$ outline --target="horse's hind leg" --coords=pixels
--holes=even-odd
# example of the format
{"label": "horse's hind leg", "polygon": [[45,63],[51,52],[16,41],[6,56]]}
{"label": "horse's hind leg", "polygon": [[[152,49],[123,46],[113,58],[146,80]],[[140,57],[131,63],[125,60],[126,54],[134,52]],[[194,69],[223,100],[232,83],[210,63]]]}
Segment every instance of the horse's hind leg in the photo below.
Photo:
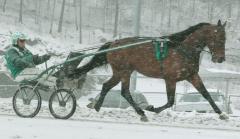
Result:
{"label": "horse's hind leg", "polygon": [[94,106],[95,110],[98,111],[99,111],[103,103],[105,97],[110,89],[111,89],[115,86],[120,82],[120,79],[117,74],[113,74],[113,76],[108,81],[104,83],[101,91],[100,96],[98,100]]}
{"label": "horse's hind leg", "polygon": [[166,86],[167,95],[168,101],[165,105],[161,106],[162,107],[154,108],[154,107],[146,109],[147,110],[154,112],[159,113],[164,110],[173,106],[175,98],[176,82],[177,81],[165,80]]}
{"label": "horse's hind leg", "polygon": [[222,112],[215,103],[211,96],[205,87],[199,75],[197,74],[195,74],[190,78],[187,80],[195,87],[210,104],[214,110],[214,111],[220,115],[220,119],[228,119],[228,116],[226,114],[222,113]]}
{"label": "horse's hind leg", "polygon": [[126,73],[128,74],[122,74],[121,81],[122,83],[121,94],[128,102],[135,110],[137,113],[138,114],[141,116],[141,120],[147,122],[145,121],[149,121],[148,120],[144,112],[134,101],[131,95],[129,90],[130,80],[131,73]]}

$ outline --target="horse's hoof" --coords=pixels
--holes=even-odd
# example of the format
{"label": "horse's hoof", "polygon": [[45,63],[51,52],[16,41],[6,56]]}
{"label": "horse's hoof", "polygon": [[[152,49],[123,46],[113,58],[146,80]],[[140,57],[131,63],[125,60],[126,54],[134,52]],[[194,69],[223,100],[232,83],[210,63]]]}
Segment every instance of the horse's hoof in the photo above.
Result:
{"label": "horse's hoof", "polygon": [[148,120],[147,116],[143,115],[145,116],[141,116],[140,120],[141,118],[141,121],[146,122],[148,122]]}
{"label": "horse's hoof", "polygon": [[153,105],[149,105],[144,109],[151,112],[154,112],[154,106]]}
{"label": "horse's hoof", "polygon": [[94,109],[98,112],[100,111],[100,107],[96,105],[94,105]]}
{"label": "horse's hoof", "polygon": [[87,106],[88,108],[93,109],[94,108],[94,104],[93,103],[89,103]]}
{"label": "horse's hoof", "polygon": [[223,120],[228,120],[229,118],[229,116],[224,112],[222,112],[219,116],[220,119]]}

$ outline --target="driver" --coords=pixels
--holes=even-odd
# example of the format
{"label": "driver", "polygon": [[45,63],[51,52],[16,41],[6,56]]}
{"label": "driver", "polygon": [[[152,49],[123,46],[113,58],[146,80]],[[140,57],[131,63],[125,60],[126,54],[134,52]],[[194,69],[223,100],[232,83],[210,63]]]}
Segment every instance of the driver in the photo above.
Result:
{"label": "driver", "polygon": [[[20,32],[16,32],[11,35],[12,43],[12,44],[8,50],[6,51],[5,56],[7,68],[10,70],[11,74],[11,76],[16,80],[14,81],[20,82],[24,80],[29,80],[35,78],[41,71],[35,66],[41,64],[49,60],[51,56],[47,54],[46,54],[42,56],[37,55],[33,55],[25,46],[27,37],[26,35]],[[52,81],[51,77],[49,77],[50,81],[51,81],[55,83],[54,78]]]}

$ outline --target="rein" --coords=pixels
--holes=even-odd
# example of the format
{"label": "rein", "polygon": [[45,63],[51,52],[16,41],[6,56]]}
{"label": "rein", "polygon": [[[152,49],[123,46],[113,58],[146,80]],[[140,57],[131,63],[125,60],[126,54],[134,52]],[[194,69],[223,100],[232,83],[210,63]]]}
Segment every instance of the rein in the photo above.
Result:
{"label": "rein", "polygon": [[192,47],[192,50],[187,49],[183,47],[184,45],[182,43],[174,41],[168,41],[171,42],[176,45],[177,45],[179,46],[175,47],[172,48],[176,48],[176,50],[189,59],[195,61],[193,62],[197,62],[198,59],[194,53],[201,52],[199,53],[203,52],[207,53],[212,54],[212,52],[205,50],[202,48],[200,48],[195,45],[193,49]]}

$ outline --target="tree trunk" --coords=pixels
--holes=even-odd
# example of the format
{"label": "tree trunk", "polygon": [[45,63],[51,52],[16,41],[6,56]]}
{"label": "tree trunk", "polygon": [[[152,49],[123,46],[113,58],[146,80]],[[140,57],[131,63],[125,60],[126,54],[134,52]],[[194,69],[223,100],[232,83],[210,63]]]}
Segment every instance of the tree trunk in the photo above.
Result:
{"label": "tree trunk", "polygon": [[[135,0],[136,2],[135,14],[134,17],[135,17],[134,22],[134,36],[139,36],[140,32],[140,28],[141,14],[141,6],[142,0]],[[130,83],[130,92],[134,92],[136,90],[137,80],[137,72],[133,72]]]}
{"label": "tree trunk", "polygon": [[81,45],[82,41],[82,0],[80,0],[79,13],[79,42]]}
{"label": "tree trunk", "polygon": [[178,13],[177,24],[177,31],[180,27],[181,15],[181,5],[180,1],[182,0],[178,0],[177,3],[178,7],[177,5],[178,9]]}
{"label": "tree trunk", "polygon": [[[239,22],[240,20],[240,1],[238,1],[238,5],[237,18],[237,22]],[[239,28],[239,24],[237,24],[237,28]]]}
{"label": "tree trunk", "polygon": [[66,0],[63,0],[62,4],[61,13],[58,26],[58,31],[59,33],[62,32],[63,17],[64,15],[65,4]]}
{"label": "tree trunk", "polygon": [[78,23],[77,10],[77,4],[76,0],[74,0],[74,8],[75,18],[75,22],[76,30],[78,30]]}
{"label": "tree trunk", "polygon": [[136,6],[134,20],[134,34],[135,36],[139,36],[140,32],[140,28],[141,14],[141,6],[142,0],[135,0],[136,2]]}
{"label": "tree trunk", "polygon": [[230,20],[230,22],[228,22],[227,27],[228,28],[232,27],[231,26],[232,18],[231,20],[232,16],[232,6],[231,2],[229,2],[227,8],[227,20]]}
{"label": "tree trunk", "polygon": [[208,6],[208,12],[209,22],[212,23],[213,17],[214,6],[214,2],[213,1],[209,1]]}
{"label": "tree trunk", "polygon": [[164,26],[165,10],[165,2],[166,1],[162,0],[161,13],[161,30],[163,30]]}
{"label": "tree trunk", "polygon": [[20,5],[19,18],[19,22],[22,23],[22,19],[23,9],[23,0],[20,0]]}
{"label": "tree trunk", "polygon": [[193,3],[192,8],[192,19],[195,19],[195,8],[196,0],[193,0],[192,5]]}
{"label": "tree trunk", "polygon": [[35,22],[37,25],[38,21],[38,0],[35,0]]}
{"label": "tree trunk", "polygon": [[51,22],[50,29],[49,33],[51,34],[52,32],[54,19],[54,16],[56,4],[56,0],[54,0],[52,13],[51,16]]}
{"label": "tree trunk", "polygon": [[51,12],[50,14],[51,9],[50,11],[51,7],[50,9],[50,0],[48,0],[47,3],[46,15],[48,18],[49,20],[50,18],[50,16]]}
{"label": "tree trunk", "polygon": [[115,19],[114,26],[113,37],[116,37],[118,33],[118,27],[119,13],[119,0],[115,0],[116,4],[115,2]]}
{"label": "tree trunk", "polygon": [[169,8],[168,17],[168,31],[170,31],[171,27],[171,16],[172,12],[171,14],[172,11],[171,10],[172,0],[169,0],[169,5],[168,10]]}
{"label": "tree trunk", "polygon": [[42,9],[42,2],[43,1],[39,0],[38,7],[38,19],[39,29],[39,33],[43,32],[42,31],[42,23],[41,21],[42,17],[42,12],[43,14]]}
{"label": "tree trunk", "polygon": [[105,32],[106,22],[106,15],[107,11],[106,13],[107,4],[107,0],[104,0],[104,4],[103,15],[103,24],[102,27],[103,25],[102,29],[104,33]]}
{"label": "tree trunk", "polygon": [[4,0],[3,7],[3,12],[5,12],[5,8],[6,6],[7,0]]}

